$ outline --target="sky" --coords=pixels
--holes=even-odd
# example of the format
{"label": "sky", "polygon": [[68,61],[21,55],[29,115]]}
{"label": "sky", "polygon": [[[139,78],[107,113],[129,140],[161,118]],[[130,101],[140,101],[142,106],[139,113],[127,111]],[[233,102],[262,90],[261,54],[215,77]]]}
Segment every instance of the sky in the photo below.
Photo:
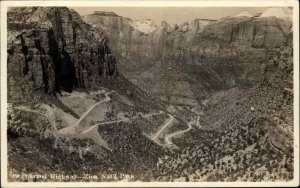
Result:
{"label": "sky", "polygon": [[162,21],[166,21],[170,24],[180,24],[187,21],[189,22],[197,18],[208,19],[219,19],[223,17],[235,15],[243,11],[247,11],[250,13],[259,13],[264,11],[267,7],[206,7],[178,7],[174,8],[174,7],[170,8],[164,7],[130,7],[68,7],[77,11],[81,15],[85,15],[93,13],[95,11],[107,11],[114,12],[118,15],[124,17],[130,18],[134,20],[152,19],[156,24],[160,24]]}

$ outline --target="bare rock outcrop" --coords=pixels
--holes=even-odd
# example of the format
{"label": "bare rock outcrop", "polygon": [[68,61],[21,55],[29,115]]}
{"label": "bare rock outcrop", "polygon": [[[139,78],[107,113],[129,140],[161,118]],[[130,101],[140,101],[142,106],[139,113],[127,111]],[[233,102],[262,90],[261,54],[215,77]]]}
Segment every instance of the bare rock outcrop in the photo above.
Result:
{"label": "bare rock outcrop", "polygon": [[24,8],[20,7],[9,10],[8,15],[8,85],[10,93],[8,95],[9,99],[18,101],[32,97],[30,93],[36,90],[42,90],[49,94],[53,94],[58,91],[62,90],[69,91],[76,87],[89,87],[100,82],[104,77],[114,77],[118,75],[116,63],[116,58],[112,55],[107,43],[107,38],[105,33],[99,28],[95,28],[84,22],[77,12],[63,7],[28,7]]}
{"label": "bare rock outcrop", "polygon": [[[103,28],[111,36],[109,45],[120,60],[120,66],[125,76],[130,80],[140,87],[149,90],[162,98],[172,98],[176,95],[177,102],[183,97],[188,100],[193,100],[207,97],[210,93],[219,89],[227,89],[232,87],[258,84],[265,77],[261,74],[261,69],[268,61],[268,54],[272,49],[284,46],[289,46],[292,42],[292,22],[281,17],[253,15],[243,12],[231,17],[226,17],[218,20],[198,19],[171,27],[168,23],[164,21],[149,32],[144,32],[134,25],[134,21],[120,16],[103,14],[100,15],[96,13],[82,17],[86,22],[96,27]],[[191,88],[192,96],[188,89],[183,91],[177,90],[182,82]],[[192,77],[187,82],[179,76],[186,74]],[[162,87],[168,88],[173,92],[167,92],[161,89],[156,89]]]}
{"label": "bare rock outcrop", "polygon": [[[154,62],[197,63],[202,58],[217,58],[237,60],[243,62],[255,61],[260,62],[266,58],[266,49],[276,47],[285,46],[291,41],[292,25],[291,21],[273,16],[245,16],[246,14],[239,14],[235,16],[223,18],[219,20],[196,19],[191,22],[187,22],[171,27],[168,23],[164,21],[151,32],[145,33],[132,26],[135,22],[130,19],[115,15],[111,16],[106,14],[98,14],[96,13],[82,17],[86,22],[96,27],[105,28],[106,33],[117,33],[112,36],[110,45],[117,55],[122,58],[129,59],[133,62],[144,63]],[[257,58],[252,55],[256,54]]]}

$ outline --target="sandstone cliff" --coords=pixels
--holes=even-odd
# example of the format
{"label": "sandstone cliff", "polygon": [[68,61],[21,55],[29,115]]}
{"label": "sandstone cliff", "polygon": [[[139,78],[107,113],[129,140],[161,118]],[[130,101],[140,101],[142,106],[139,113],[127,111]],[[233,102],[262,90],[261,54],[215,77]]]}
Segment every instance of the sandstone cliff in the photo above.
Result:
{"label": "sandstone cliff", "polygon": [[[148,20],[144,20],[148,27],[147,33],[136,24],[135,21],[121,16],[105,14],[99,14],[95,13],[82,17],[86,22],[98,28],[104,28],[110,37],[109,45],[120,61],[120,67],[122,72],[128,79],[141,88],[151,93],[155,93],[163,100],[176,104],[196,104],[195,100],[199,99],[204,99],[216,90],[232,88],[238,86],[253,85],[258,83],[264,78],[261,74],[261,70],[268,60],[268,53],[274,48],[291,45],[292,41],[292,23],[288,20],[273,16],[255,16],[245,12],[239,14],[231,17],[226,17],[219,20],[196,19],[191,22],[187,22],[172,27],[165,21],[155,26]],[[181,75],[190,75],[188,79]]]}
{"label": "sandstone cliff", "polygon": [[96,27],[103,28],[110,35],[111,45],[112,49],[122,58],[130,59],[132,62],[139,61],[139,63],[151,62],[155,61],[162,62],[197,63],[202,57],[209,58],[221,58],[234,59],[239,58],[239,62],[249,61],[253,61],[253,54],[257,54],[255,60],[260,61],[265,58],[266,48],[278,47],[287,45],[290,41],[292,30],[292,23],[288,20],[272,16],[266,16],[260,17],[256,16],[246,16],[242,14],[231,17],[223,18],[217,21],[216,20],[196,19],[190,23],[186,22],[178,26],[171,27],[167,22],[163,22],[158,26],[153,26],[152,32],[143,32],[143,30],[135,27],[135,22],[130,19],[115,15],[100,14],[96,13],[82,17],[86,22]]}
{"label": "sandstone cliff", "polygon": [[105,33],[100,28],[94,28],[82,20],[78,13],[67,8],[47,7],[35,7],[21,8],[22,7],[9,10],[8,15],[8,86],[9,90],[8,99],[19,101],[27,98],[31,98],[31,92],[38,90],[42,90],[49,94],[62,90],[69,91],[76,87],[90,87],[99,82],[106,77],[114,77],[118,75],[115,57],[112,55],[107,43],[107,38]]}

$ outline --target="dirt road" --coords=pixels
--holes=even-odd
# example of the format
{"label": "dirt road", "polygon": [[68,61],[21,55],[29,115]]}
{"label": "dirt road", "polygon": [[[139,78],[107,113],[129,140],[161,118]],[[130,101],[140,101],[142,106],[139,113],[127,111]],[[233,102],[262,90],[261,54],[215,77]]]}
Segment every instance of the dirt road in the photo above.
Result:
{"label": "dirt road", "polygon": [[167,127],[174,121],[174,117],[172,115],[168,114],[170,118],[161,128],[153,137],[152,140],[156,140]]}

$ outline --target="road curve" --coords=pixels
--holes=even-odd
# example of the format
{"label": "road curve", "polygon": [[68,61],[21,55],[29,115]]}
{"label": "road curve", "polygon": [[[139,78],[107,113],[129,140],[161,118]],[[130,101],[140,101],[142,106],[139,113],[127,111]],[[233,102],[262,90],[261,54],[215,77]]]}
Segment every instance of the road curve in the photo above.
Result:
{"label": "road curve", "polygon": [[105,99],[101,101],[96,103],[87,110],[80,118],[76,123],[71,126],[75,126],[81,122],[90,112],[93,108],[100,104],[104,102],[107,102],[112,99],[108,96],[110,93],[111,92],[107,92],[105,95],[106,98]]}
{"label": "road curve", "polygon": [[153,137],[152,140],[156,140],[163,131],[174,121],[174,117],[172,115],[168,114],[170,118],[168,122],[164,125],[163,126]]}
{"label": "road curve", "polygon": [[[189,127],[187,129],[179,131],[177,131],[173,133],[166,135],[165,140],[166,144],[171,145],[173,144],[172,139],[174,137],[180,134],[182,134],[190,130],[191,128],[192,130],[192,126],[189,122],[188,125]],[[197,119],[197,125],[196,123],[197,127],[199,124],[200,116],[198,116]]]}
{"label": "road curve", "polygon": [[168,145],[172,145],[173,143],[171,139],[176,136],[180,134],[182,134],[188,131],[192,128],[192,126],[189,122],[188,125],[189,127],[187,129],[183,130],[177,131],[173,133],[166,135],[165,140]]}
{"label": "road curve", "polygon": [[[95,124],[86,130],[79,134],[84,134],[90,131],[95,127],[101,125],[114,123],[128,121],[136,118],[137,117],[133,117],[131,118],[123,118],[125,119],[111,121],[103,122]],[[142,115],[143,118],[149,117],[151,116],[158,115],[163,113],[163,111],[161,111],[157,113],[151,113],[147,115]]]}
{"label": "road curve", "polygon": [[66,134],[70,131],[68,130],[72,130],[73,131],[75,126],[79,124],[90,112],[94,108],[98,105],[102,103],[107,102],[112,99],[108,96],[111,92],[107,92],[105,95],[106,98],[105,99],[101,101],[96,103],[93,105],[81,116],[79,120],[72,125],[59,130],[59,133],[64,134]]}

